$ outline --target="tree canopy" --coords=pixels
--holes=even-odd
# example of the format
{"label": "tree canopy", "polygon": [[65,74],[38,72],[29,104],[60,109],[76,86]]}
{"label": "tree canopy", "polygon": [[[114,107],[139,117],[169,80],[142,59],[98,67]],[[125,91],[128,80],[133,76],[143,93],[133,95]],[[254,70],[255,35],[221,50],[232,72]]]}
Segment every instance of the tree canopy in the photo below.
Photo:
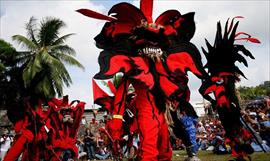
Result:
{"label": "tree canopy", "polygon": [[240,92],[241,99],[244,100],[249,100],[257,98],[255,97],[266,96],[270,96],[270,81],[264,81],[263,83],[259,85],[254,87],[250,87],[242,86],[238,87],[238,91]]}

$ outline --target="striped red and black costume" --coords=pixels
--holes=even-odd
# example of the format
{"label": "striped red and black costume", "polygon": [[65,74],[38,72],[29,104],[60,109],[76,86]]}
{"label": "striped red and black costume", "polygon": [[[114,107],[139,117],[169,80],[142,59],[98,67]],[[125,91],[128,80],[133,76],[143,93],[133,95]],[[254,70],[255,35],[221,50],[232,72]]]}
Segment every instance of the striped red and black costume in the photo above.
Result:
{"label": "striped red and black costume", "polygon": [[169,10],[163,13],[153,23],[152,16],[153,1],[149,0],[141,0],[141,4],[140,9],[128,3],[121,3],[117,4],[111,8],[108,14],[113,16],[106,16],[87,9],[81,9],[77,11],[89,17],[98,19],[107,20],[100,34],[95,37],[97,47],[103,49],[99,56],[100,71],[94,77],[94,79],[110,79],[117,73],[122,72],[123,76],[119,86],[114,93],[114,97],[110,97],[104,93],[94,82],[94,88],[95,102],[108,109],[112,117],[108,124],[108,129],[114,140],[120,140],[122,133],[122,117],[125,111],[126,97],[130,83],[134,87],[136,95],[135,102],[136,112],[136,119],[138,123],[138,127],[140,139],[139,156],[140,160],[171,160],[172,151],[169,142],[168,126],[165,120],[164,114],[167,101],[189,101],[189,90],[187,84],[187,71],[190,71],[198,77],[202,79],[206,74],[202,68],[200,53],[194,45],[188,41],[193,37],[195,30],[194,13],[189,13],[182,15],[176,10]]}

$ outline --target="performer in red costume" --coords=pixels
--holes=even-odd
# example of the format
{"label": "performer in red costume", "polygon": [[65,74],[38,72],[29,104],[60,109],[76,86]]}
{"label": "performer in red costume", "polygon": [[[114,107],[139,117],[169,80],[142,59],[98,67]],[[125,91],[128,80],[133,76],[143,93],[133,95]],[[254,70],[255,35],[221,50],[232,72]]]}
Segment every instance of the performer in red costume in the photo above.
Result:
{"label": "performer in red costume", "polygon": [[[226,23],[224,30],[224,34],[222,35],[221,25],[218,21],[215,42],[212,47],[206,39],[206,44],[209,52],[203,49],[205,55],[207,60],[206,68],[208,69],[209,76],[211,77],[211,81],[205,81],[202,86],[201,91],[206,99],[209,100],[217,111],[222,124],[224,128],[226,133],[227,141],[230,145],[232,149],[232,153],[236,161],[245,161],[247,155],[253,153],[253,150],[250,144],[251,138],[253,138],[258,141],[252,130],[245,122],[241,115],[241,110],[238,99],[236,95],[235,83],[240,80],[240,76],[246,77],[244,75],[235,64],[236,60],[241,63],[248,67],[247,62],[241,53],[253,59],[255,59],[250,52],[242,45],[235,42],[238,40],[245,40],[254,43],[260,43],[260,41],[248,34],[243,32],[236,32],[238,25],[239,21],[234,25],[234,19],[244,18],[240,16],[236,16],[238,17],[233,18],[229,25],[229,19]],[[215,100],[211,98],[208,94],[214,92]]]}
{"label": "performer in red costume", "polygon": [[190,71],[203,80],[205,74],[202,67],[200,53],[193,44],[189,42],[195,33],[194,13],[189,13],[182,15],[176,10],[169,10],[163,13],[153,22],[152,18],[153,0],[141,0],[141,4],[140,9],[128,3],[120,3],[112,7],[107,15],[114,15],[110,16],[103,15],[88,9],[81,9],[77,11],[89,17],[108,21],[104,26],[100,34],[95,37],[97,47],[103,49],[99,57],[100,72],[93,77],[96,79],[109,79],[119,72],[123,72],[123,77],[117,89],[113,98],[107,97],[98,87],[94,89],[94,93],[100,92],[99,95],[105,97],[96,97],[95,102],[105,106],[112,115],[112,119],[108,123],[109,131],[116,143],[120,139],[122,132],[122,121],[125,110],[126,97],[130,83],[134,87],[136,95],[135,106],[137,111],[136,116],[140,136],[139,159],[148,161],[155,160],[171,160],[172,153],[169,141],[168,127],[164,115],[166,108],[166,103],[189,99],[189,91],[186,85],[187,71]]}
{"label": "performer in red costume", "polygon": [[[4,158],[4,161],[10,161],[17,160],[22,153],[22,161],[32,160],[30,161],[48,160],[57,161],[62,160],[66,160],[70,158],[76,159],[78,154],[76,145],[75,145],[77,133],[84,110],[85,103],[79,101],[74,101],[69,104],[68,101],[68,96],[65,96],[62,100],[52,99],[48,104],[49,108],[42,107],[41,101],[26,101],[26,112],[24,118],[15,122],[14,127],[16,134],[13,145],[9,150]],[[77,105],[74,105],[75,102],[78,102]],[[70,155],[68,154],[70,151]]]}

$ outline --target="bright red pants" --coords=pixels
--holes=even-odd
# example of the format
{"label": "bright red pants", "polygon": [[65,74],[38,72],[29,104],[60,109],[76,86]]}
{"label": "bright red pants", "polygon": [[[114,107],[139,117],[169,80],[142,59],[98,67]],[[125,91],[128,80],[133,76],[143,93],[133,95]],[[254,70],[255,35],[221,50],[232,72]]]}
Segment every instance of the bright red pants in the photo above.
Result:
{"label": "bright red pants", "polygon": [[137,114],[139,134],[140,138],[139,154],[139,159],[143,161],[170,161],[172,156],[172,151],[169,140],[169,135],[168,128],[167,124],[165,120],[164,113],[160,113],[155,105],[153,96],[149,92],[147,95],[145,88],[135,88],[137,93],[136,104],[137,109],[138,113]]}

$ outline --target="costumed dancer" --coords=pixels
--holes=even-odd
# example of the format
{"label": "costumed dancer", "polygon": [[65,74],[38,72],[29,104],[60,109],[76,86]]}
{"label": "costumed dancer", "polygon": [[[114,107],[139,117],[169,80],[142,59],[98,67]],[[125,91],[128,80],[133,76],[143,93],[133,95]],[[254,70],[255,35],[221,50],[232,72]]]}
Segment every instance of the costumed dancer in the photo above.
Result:
{"label": "costumed dancer", "polygon": [[[76,159],[78,154],[78,150],[75,144],[76,142],[77,133],[84,110],[85,103],[79,101],[74,101],[69,104],[68,101],[68,96],[66,96],[61,100],[54,98],[48,103],[49,108],[42,107],[42,103],[39,99],[27,100],[26,103],[26,111],[24,114],[24,118],[18,120],[14,122],[14,128],[16,135],[14,141],[14,143],[9,150],[4,158],[4,161],[10,161],[17,160],[22,153],[22,161],[29,160],[33,161],[46,160],[50,160],[55,161],[64,160],[68,158]],[[78,102],[77,105],[73,105],[74,102]]]}
{"label": "costumed dancer", "polygon": [[140,143],[138,155],[140,160],[145,160],[149,161],[154,160],[171,160],[172,152],[169,141],[168,127],[164,115],[166,108],[166,102],[183,99],[187,90],[186,86],[182,86],[181,82],[176,81],[183,76],[187,75],[187,71],[190,71],[200,78],[203,78],[204,73],[199,52],[195,46],[189,42],[195,33],[194,13],[189,13],[182,15],[176,10],[169,10],[163,13],[153,23],[152,16],[153,0],[141,0],[140,9],[128,3],[121,3],[117,4],[110,9],[108,16],[86,9],[80,9],[79,12],[89,17],[103,20],[107,20],[100,34],[95,37],[97,47],[103,49],[99,56],[100,72],[94,76],[94,79],[109,79],[119,72],[123,72],[123,77],[112,101],[107,97],[103,99],[95,97],[96,103],[107,105],[109,104],[108,110],[113,118],[107,123],[111,135],[115,142],[120,139],[123,132],[122,127],[122,121],[128,88],[131,83],[134,88],[136,94],[135,105],[137,112],[136,117],[138,124]]}
{"label": "costumed dancer", "polygon": [[[241,63],[248,67],[247,62],[243,56],[239,52],[252,59],[255,59],[250,52],[243,45],[235,43],[236,41],[243,40],[248,41],[254,43],[261,43],[257,39],[252,37],[248,34],[243,32],[236,32],[239,22],[234,23],[234,19],[244,18],[240,16],[237,16],[231,20],[230,24],[228,19],[224,29],[223,35],[220,22],[217,23],[217,29],[215,41],[213,47],[206,39],[206,44],[208,49],[208,53],[203,47],[202,50],[205,55],[207,60],[207,64],[205,66],[208,70],[209,75],[212,79],[210,81],[206,81],[202,84],[201,91],[206,99],[209,100],[217,111],[222,124],[225,130],[225,134],[227,142],[229,143],[232,149],[232,155],[239,161],[245,160],[248,154],[254,153],[250,143],[252,136],[252,130],[248,129],[241,115],[241,110],[238,99],[236,93],[235,83],[240,81],[240,76],[246,78],[240,70],[235,64],[236,60]],[[208,94],[214,92],[215,100],[211,98]]]}

